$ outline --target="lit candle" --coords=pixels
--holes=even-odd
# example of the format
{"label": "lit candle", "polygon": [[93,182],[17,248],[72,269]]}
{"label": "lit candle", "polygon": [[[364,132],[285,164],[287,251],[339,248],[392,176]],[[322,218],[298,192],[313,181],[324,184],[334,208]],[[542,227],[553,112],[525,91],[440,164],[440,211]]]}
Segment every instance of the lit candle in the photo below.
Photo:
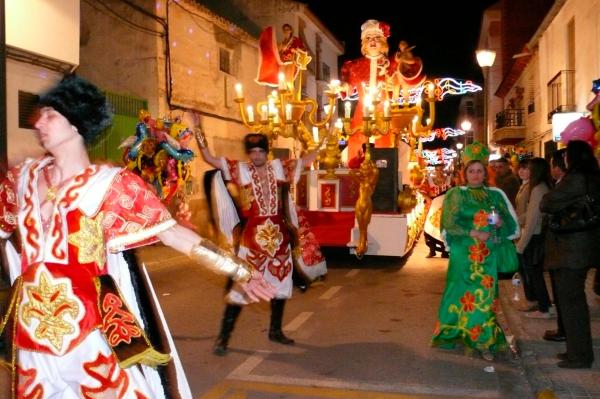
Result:
{"label": "lit candle", "polygon": [[275,101],[273,98],[269,98],[268,101],[268,109],[269,115],[274,115],[276,112]]}
{"label": "lit candle", "polygon": [[292,105],[290,104],[286,104],[285,109],[285,116],[286,120],[290,121],[292,118]]}
{"label": "lit candle", "polygon": [[384,117],[389,117],[390,115],[390,104],[389,100],[385,100],[384,103]]}
{"label": "lit candle", "polygon": [[249,105],[248,107],[247,105],[247,116],[249,123],[253,123],[254,121],[254,116],[253,107]]}
{"label": "lit candle", "polygon": [[351,117],[351,104],[349,101],[345,101],[344,108],[344,116],[347,120],[348,119]]}
{"label": "lit candle", "polygon": [[335,123],[335,125],[334,125],[336,129],[341,130],[343,129],[343,123],[341,119],[339,118],[338,118]]}
{"label": "lit candle", "polygon": [[325,106],[324,104],[323,109],[326,115],[327,114],[328,116],[331,107],[330,106],[329,104],[326,105]]}
{"label": "lit candle", "polygon": [[236,96],[236,98],[239,99],[243,98],[243,94],[242,85],[241,83],[237,83],[234,85]]}
{"label": "lit candle", "polygon": [[430,82],[428,85],[428,97],[433,100],[435,91],[435,86],[434,84]]}
{"label": "lit candle", "polygon": [[373,120],[377,119],[376,118],[375,111],[375,107],[372,103],[369,109],[370,115]]}
{"label": "lit candle", "polygon": [[318,143],[319,141],[319,131],[318,127],[314,126],[313,125],[312,131],[313,135],[313,139],[315,143]]}
{"label": "lit candle", "polygon": [[286,86],[285,75],[283,72],[280,72],[278,75],[279,89],[281,90],[285,90]]}
{"label": "lit candle", "polygon": [[340,81],[338,80],[331,80],[331,81],[329,85],[329,90],[334,93],[337,93],[340,85]]}
{"label": "lit candle", "polygon": [[261,121],[266,121],[268,118],[268,106],[265,104],[264,103],[261,107]]}
{"label": "lit candle", "polygon": [[363,105],[363,109],[364,117],[369,117],[370,115],[371,108],[372,104],[371,96],[370,95],[366,95],[364,98]]}
{"label": "lit candle", "polygon": [[375,87],[376,83],[377,65],[377,59],[375,58],[371,58],[370,61],[370,75],[369,86],[371,87]]}

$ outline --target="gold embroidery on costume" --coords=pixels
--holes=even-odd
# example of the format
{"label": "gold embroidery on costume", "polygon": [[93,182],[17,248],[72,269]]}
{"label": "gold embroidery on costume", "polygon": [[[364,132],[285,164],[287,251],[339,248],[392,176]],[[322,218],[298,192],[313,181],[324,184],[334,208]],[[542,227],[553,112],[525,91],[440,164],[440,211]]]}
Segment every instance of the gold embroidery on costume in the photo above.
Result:
{"label": "gold embroidery on costume", "polygon": [[82,264],[94,262],[100,269],[104,268],[106,263],[105,256],[105,251],[102,226],[102,221],[104,217],[103,213],[101,213],[94,219],[93,219],[82,216],[80,220],[80,231],[73,233],[69,236],[68,242],[78,248],[78,262]]}
{"label": "gold embroidery on costume", "polygon": [[272,223],[270,219],[267,219],[265,223],[256,227],[257,230],[255,238],[256,242],[260,245],[260,247],[264,250],[272,257],[275,255],[279,247],[283,240],[283,234],[279,231],[279,226]]}
{"label": "gold embroidery on costume", "polygon": [[53,284],[52,276],[45,272],[41,272],[39,276],[39,285],[26,284],[25,289],[28,302],[22,306],[21,319],[26,326],[30,325],[32,319],[38,319],[39,323],[34,334],[37,339],[41,340],[46,339],[60,352],[62,348],[64,335],[74,334],[77,324],[63,318],[68,314],[76,321],[80,310],[78,302],[68,297],[74,295],[67,283],[63,283]]}
{"label": "gold embroidery on costume", "polygon": [[251,186],[246,186],[248,187],[241,187],[240,194],[240,201],[241,209],[245,211],[250,210],[254,199],[253,191]]}

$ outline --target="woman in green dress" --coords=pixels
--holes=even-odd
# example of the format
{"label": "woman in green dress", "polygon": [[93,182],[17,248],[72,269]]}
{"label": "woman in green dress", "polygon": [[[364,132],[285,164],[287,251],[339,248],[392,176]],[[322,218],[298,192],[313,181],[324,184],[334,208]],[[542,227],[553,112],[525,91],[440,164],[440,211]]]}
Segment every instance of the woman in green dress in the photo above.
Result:
{"label": "woman in green dress", "polygon": [[516,269],[517,256],[512,240],[518,237],[519,230],[515,211],[504,193],[499,189],[486,186],[487,175],[484,163],[478,159],[470,159],[464,169],[465,186],[455,187],[448,191],[443,204],[441,227],[445,242],[450,251],[450,256],[445,290],[441,302],[432,345],[447,349],[453,349],[458,342],[468,348],[478,350],[484,359],[492,361],[496,352],[507,348],[505,336],[496,319],[498,288],[497,278],[499,262]]}

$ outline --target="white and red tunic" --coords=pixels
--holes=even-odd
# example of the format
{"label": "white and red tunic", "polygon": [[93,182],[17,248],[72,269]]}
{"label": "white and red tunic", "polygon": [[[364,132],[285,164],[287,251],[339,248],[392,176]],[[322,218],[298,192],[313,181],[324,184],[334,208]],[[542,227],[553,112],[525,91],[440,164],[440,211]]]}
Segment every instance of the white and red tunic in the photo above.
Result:
{"label": "white and red tunic", "polygon": [[134,328],[108,328],[98,310],[98,292],[93,281],[96,276],[111,274],[133,313],[137,314],[137,305],[126,269],[118,252],[158,241],[156,235],[175,224],[165,207],[138,176],[121,168],[90,165],[58,190],[50,220],[42,221],[37,187],[43,169],[53,162],[53,158],[46,157],[28,161],[9,171],[0,189],[0,237],[7,238],[14,230],[19,229],[22,245],[19,265],[10,265],[11,283],[21,276],[22,285],[17,306],[15,348],[17,352],[18,397],[55,398],[101,397],[130,398],[161,398],[164,394],[150,367],[121,369],[106,340],[126,340],[140,333]]}
{"label": "white and red tunic", "polygon": [[[263,186],[255,166],[249,162],[227,160],[223,158],[221,169],[224,175],[224,179],[234,183],[239,187],[241,215],[244,223],[238,254],[257,270],[263,273],[264,278],[277,289],[276,298],[289,298],[292,293],[292,271],[293,265],[289,231],[285,219],[283,202],[290,199],[282,197],[282,188],[284,184],[298,181],[301,170],[301,163],[293,160],[283,162],[278,159],[268,161],[266,165],[268,193],[263,192]],[[229,295],[229,300],[238,303],[247,302],[241,293],[234,288]]]}

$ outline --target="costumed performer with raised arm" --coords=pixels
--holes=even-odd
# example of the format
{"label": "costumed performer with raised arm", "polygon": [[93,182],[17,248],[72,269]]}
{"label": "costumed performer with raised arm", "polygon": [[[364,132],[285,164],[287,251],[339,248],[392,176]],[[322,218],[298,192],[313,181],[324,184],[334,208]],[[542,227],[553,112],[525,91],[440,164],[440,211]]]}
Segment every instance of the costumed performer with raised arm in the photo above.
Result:
{"label": "costumed performer with raised arm", "polygon": [[[268,336],[270,340],[283,344],[293,344],[294,340],[285,336],[281,328],[285,303],[292,293],[292,272],[294,257],[292,250],[293,225],[298,225],[293,202],[289,193],[289,185],[298,181],[301,171],[315,160],[318,154],[317,148],[311,150],[299,160],[282,161],[278,159],[268,160],[269,142],[266,135],[257,133],[247,134],[244,138],[244,145],[249,161],[230,160],[225,158],[213,156],[207,146],[206,139],[201,129],[196,127],[195,133],[199,148],[205,161],[221,171],[224,180],[234,184],[239,194],[237,205],[242,224],[239,243],[232,243],[239,257],[245,260],[257,271],[263,274],[265,280],[276,288],[275,298],[271,302],[271,318]],[[227,353],[230,336],[243,305],[247,304],[245,296],[233,285],[226,298],[227,303],[224,313],[220,332],[217,338],[213,352],[221,357]],[[231,208],[225,205],[229,195],[221,182],[216,189],[219,217],[219,230],[228,234],[239,222],[238,215],[235,209],[226,214],[225,210]],[[317,274],[325,265],[324,259],[312,273]],[[223,224],[229,222],[228,226]]]}

